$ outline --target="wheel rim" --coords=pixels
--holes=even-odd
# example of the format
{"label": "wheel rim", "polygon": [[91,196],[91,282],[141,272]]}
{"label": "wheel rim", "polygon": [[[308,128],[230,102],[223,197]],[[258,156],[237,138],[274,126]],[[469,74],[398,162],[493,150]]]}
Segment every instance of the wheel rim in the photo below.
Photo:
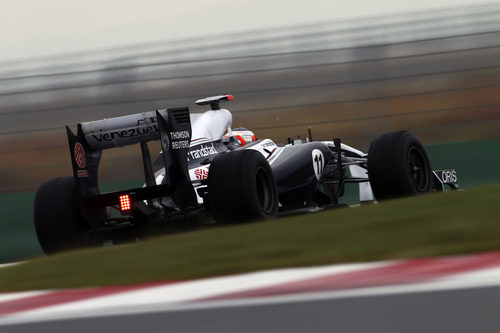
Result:
{"label": "wheel rim", "polygon": [[429,174],[427,165],[426,160],[421,150],[416,147],[410,147],[408,154],[408,164],[410,176],[413,185],[418,192],[423,192],[427,191],[429,180]]}
{"label": "wheel rim", "polygon": [[265,169],[259,168],[256,173],[256,179],[257,195],[260,206],[265,214],[268,215],[273,212],[274,202],[274,194],[272,189],[271,180]]}

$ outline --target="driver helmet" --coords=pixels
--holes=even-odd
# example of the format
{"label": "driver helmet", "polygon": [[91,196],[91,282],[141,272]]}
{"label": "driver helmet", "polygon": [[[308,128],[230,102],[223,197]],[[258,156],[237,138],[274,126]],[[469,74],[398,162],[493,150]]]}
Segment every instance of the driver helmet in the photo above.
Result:
{"label": "driver helmet", "polygon": [[[245,145],[255,141],[257,140],[256,135],[251,131],[245,128],[237,128],[232,130],[233,137],[237,139],[241,145],[241,146],[245,146]],[[229,139],[229,134],[225,134],[224,138]]]}

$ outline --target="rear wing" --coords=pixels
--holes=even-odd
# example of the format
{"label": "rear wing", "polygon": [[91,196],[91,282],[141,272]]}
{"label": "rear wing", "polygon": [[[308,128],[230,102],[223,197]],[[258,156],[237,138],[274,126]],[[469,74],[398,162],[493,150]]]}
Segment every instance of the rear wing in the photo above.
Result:
{"label": "rear wing", "polygon": [[[132,201],[148,200],[154,198],[166,196],[171,196],[174,202],[180,209],[197,204],[196,195],[188,174],[187,155],[190,146],[191,134],[191,126],[189,112],[189,108],[172,108],[135,114],[119,117],[82,123],[78,124],[76,135],[67,125],[66,127],[74,178],[83,199],[95,206],[106,206],[119,204],[119,195],[128,194]],[[126,146],[140,143],[141,147],[146,183],[146,188],[132,189],[114,193],[100,194],[98,180],[98,169],[103,149]],[[161,185],[156,184],[147,142],[160,140],[166,175]]]}

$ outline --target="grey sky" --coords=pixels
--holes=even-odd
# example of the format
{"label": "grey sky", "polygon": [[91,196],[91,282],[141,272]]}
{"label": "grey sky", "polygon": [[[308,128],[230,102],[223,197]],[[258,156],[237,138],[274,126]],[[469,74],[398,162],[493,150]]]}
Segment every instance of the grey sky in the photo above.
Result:
{"label": "grey sky", "polygon": [[315,22],[412,11],[422,9],[441,8],[471,4],[480,4],[486,2],[478,0],[297,0],[209,0],[72,0],[0,0],[0,61],[22,59],[39,56],[130,45],[139,43],[208,35]]}

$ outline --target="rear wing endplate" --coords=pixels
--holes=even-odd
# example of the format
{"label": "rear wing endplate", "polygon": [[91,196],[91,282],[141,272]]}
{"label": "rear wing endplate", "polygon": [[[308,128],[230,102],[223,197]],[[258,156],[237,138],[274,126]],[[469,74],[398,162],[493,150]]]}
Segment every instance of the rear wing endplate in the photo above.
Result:
{"label": "rear wing endplate", "polygon": [[[160,193],[164,196],[170,194],[175,204],[181,209],[197,204],[196,195],[188,174],[187,155],[190,146],[191,134],[191,126],[189,112],[189,108],[172,108],[95,121],[78,124],[76,135],[67,125],[66,127],[74,178],[79,187],[83,198],[93,198],[93,202],[99,201],[98,168],[103,150],[105,149],[136,144],[141,144],[146,180],[152,176],[152,170],[150,157],[146,142],[160,140],[163,152],[163,163],[167,172],[162,185],[157,185],[152,180],[146,182],[152,193]],[[161,186],[161,191],[150,188]],[[109,198],[109,194],[100,196]]]}

